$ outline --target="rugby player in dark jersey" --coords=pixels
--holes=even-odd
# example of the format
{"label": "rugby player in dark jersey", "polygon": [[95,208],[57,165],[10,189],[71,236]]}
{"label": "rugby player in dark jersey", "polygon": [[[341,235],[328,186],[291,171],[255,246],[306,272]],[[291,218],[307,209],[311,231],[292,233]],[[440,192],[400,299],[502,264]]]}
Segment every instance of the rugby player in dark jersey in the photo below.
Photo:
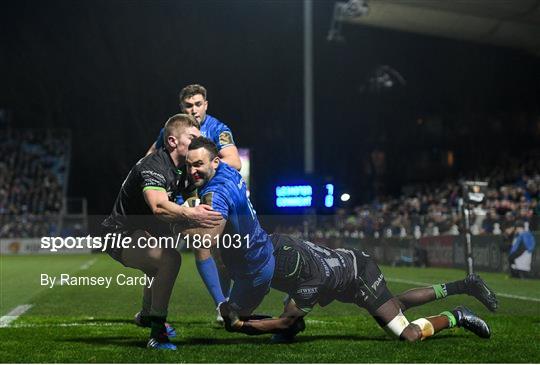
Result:
{"label": "rugby player in dark jersey", "polygon": [[[193,84],[187,86],[182,89],[179,95],[180,106],[183,113],[191,115],[199,122],[201,135],[213,141],[218,149],[218,155],[221,160],[237,170],[241,170],[241,162],[231,129],[224,123],[207,113],[208,104],[206,88],[198,84]],[[229,294],[231,283],[228,273],[220,259],[219,250],[214,250],[215,262],[209,249],[194,249],[196,267],[212,298],[216,306],[225,301]],[[163,147],[163,137],[164,129],[162,128],[156,140],[147,152],[147,155],[155,152]],[[184,204],[183,198],[180,194],[177,200],[178,204]],[[218,310],[217,322],[224,322]]]}
{"label": "rugby player in dark jersey", "polygon": [[[123,183],[111,213],[103,222],[104,236],[110,238],[106,242],[109,255],[127,267],[139,269],[154,280],[150,288],[144,287],[142,310],[138,315],[137,323],[151,329],[148,347],[160,349],[177,349],[169,340],[167,333],[173,334],[166,326],[168,304],[180,266],[181,260],[179,252],[173,247],[142,247],[136,244],[142,238],[153,236],[169,235],[169,224],[179,224],[189,227],[211,228],[217,226],[222,220],[221,214],[206,205],[195,207],[180,206],[174,202],[175,197],[188,185],[184,165],[189,145],[192,139],[200,135],[197,121],[191,116],[184,114],[178,114],[171,117],[165,124],[165,148],[138,161],[131,170]],[[132,238],[132,243],[128,248],[119,247],[118,242],[114,243],[112,233]]]}
{"label": "rugby player in dark jersey", "polygon": [[466,279],[430,287],[412,289],[396,296],[392,295],[388,289],[383,275],[374,260],[362,250],[331,249],[285,235],[273,234],[272,238],[276,265],[271,286],[288,294],[283,314],[278,318],[272,319],[250,320],[242,322],[240,331],[252,335],[267,333],[275,333],[273,340],[277,342],[288,342],[293,340],[295,335],[305,328],[303,318],[317,304],[324,307],[334,300],[346,303],[353,303],[368,310],[382,328],[395,337],[410,341],[422,340],[444,329],[456,326],[465,328],[484,338],[490,338],[490,330],[487,324],[466,307],[460,306],[451,311],[446,311],[436,316],[421,318],[410,323],[402,313],[409,308],[420,305],[455,294],[466,294],[474,296],[490,310],[495,311],[497,307],[497,298],[478,275],[468,275]]}

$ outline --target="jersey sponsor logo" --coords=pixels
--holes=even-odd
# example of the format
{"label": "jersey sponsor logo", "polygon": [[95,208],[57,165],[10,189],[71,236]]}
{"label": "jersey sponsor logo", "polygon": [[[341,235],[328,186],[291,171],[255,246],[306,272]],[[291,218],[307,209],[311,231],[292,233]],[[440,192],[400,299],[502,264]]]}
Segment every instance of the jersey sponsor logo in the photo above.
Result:
{"label": "jersey sponsor logo", "polygon": [[283,250],[287,251],[291,249],[292,247],[284,245],[283,248]]}
{"label": "jersey sponsor logo", "polygon": [[301,288],[297,290],[297,294],[305,296],[306,295],[310,295],[318,293],[318,289],[317,287],[314,287],[310,288]]}
{"label": "jersey sponsor logo", "polygon": [[234,144],[233,138],[231,133],[227,131],[220,133],[219,138],[219,143],[222,147],[223,146]]}
{"label": "jersey sponsor logo", "polygon": [[166,187],[166,180],[165,176],[161,174],[154,171],[148,170],[145,170],[141,171],[141,176],[143,180],[143,186],[151,186]]}
{"label": "jersey sponsor logo", "polygon": [[382,281],[384,277],[383,278],[383,274],[380,274],[376,281],[371,285],[372,289],[375,291]]}
{"label": "jersey sponsor logo", "polygon": [[237,186],[240,191],[243,187],[245,183],[245,182],[242,178],[237,185]]}

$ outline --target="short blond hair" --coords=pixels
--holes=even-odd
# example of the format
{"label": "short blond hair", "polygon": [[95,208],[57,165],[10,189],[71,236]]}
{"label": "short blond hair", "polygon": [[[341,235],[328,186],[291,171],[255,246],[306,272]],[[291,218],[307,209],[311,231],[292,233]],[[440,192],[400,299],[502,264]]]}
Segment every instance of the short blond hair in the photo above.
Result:
{"label": "short blond hair", "polygon": [[163,139],[164,145],[167,146],[167,141],[169,136],[178,136],[183,133],[186,128],[193,127],[198,128],[199,130],[200,126],[196,119],[192,116],[187,114],[175,114],[169,118],[165,124],[164,128]]}

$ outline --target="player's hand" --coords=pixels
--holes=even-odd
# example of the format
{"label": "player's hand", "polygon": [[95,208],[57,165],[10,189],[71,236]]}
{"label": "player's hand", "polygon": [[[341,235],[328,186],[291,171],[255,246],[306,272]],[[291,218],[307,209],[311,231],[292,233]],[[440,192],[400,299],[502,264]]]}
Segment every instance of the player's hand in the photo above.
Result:
{"label": "player's hand", "polygon": [[221,222],[223,218],[221,213],[215,211],[208,205],[202,204],[195,207],[189,209],[189,218],[190,222],[193,227],[212,228],[218,226]]}

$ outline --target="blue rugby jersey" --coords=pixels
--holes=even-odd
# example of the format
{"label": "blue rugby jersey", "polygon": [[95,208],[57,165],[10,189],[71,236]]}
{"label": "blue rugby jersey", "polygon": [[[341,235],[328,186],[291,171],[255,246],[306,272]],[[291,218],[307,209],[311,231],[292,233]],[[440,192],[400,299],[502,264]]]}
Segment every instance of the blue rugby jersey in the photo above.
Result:
{"label": "blue rugby jersey", "polygon": [[[219,121],[218,119],[207,114],[204,120],[201,124],[200,129],[201,135],[211,140],[217,145],[218,151],[224,148],[235,144],[233,139],[232,132],[229,127],[225,124]],[[164,145],[163,138],[164,132],[164,128],[162,128],[156,140],[156,149],[161,149]]]}
{"label": "blue rugby jersey", "polygon": [[[213,178],[198,191],[201,203],[210,205],[213,209],[221,213],[227,223],[224,233],[228,237],[220,242],[220,251],[222,259],[233,278],[240,277],[253,274],[263,268],[273,254],[273,247],[270,237],[260,225],[252,205],[247,195],[246,185],[239,172],[225,163],[220,162]],[[227,248],[224,244],[230,241],[240,247],[236,248],[231,247]],[[239,242],[234,238],[240,237]]]}

